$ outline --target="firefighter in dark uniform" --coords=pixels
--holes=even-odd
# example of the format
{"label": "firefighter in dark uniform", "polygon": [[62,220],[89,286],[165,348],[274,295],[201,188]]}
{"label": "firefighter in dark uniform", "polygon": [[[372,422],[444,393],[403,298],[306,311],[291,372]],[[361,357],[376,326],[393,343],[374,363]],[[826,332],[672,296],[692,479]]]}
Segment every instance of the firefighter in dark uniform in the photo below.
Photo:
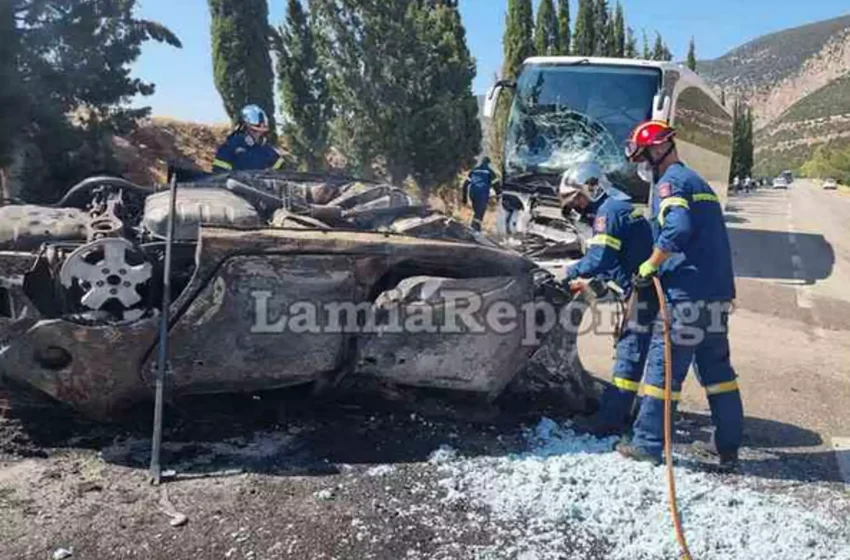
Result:
{"label": "firefighter in dark uniform", "polygon": [[213,173],[222,173],[232,171],[265,170],[269,169],[278,170],[283,168],[285,160],[273,147],[268,144],[269,120],[266,113],[256,105],[248,105],[242,109],[238,126],[218,149],[215,155],[213,166]]}
{"label": "firefighter in dark uniform", "polygon": [[[652,229],[641,211],[633,206],[628,195],[613,187],[597,163],[587,162],[574,167],[564,174],[559,192],[561,203],[566,210],[574,210],[593,225],[593,237],[589,240],[586,255],[568,269],[565,280],[571,292],[579,292],[587,289],[587,283],[592,279],[614,282],[623,293],[625,299],[630,299],[634,289],[632,280],[640,264],[650,257],[652,249]],[[631,315],[617,334],[616,355],[612,382],[603,395],[599,410],[595,416],[575,422],[578,428],[598,436],[619,435],[629,425],[632,409],[640,387],[652,335],[651,328],[658,311],[657,299],[651,289],[645,288],[637,291]]]}
{"label": "firefighter in dark uniform", "polygon": [[470,199],[473,207],[474,216],[471,226],[477,231],[481,231],[482,223],[484,217],[489,203],[491,188],[495,187],[498,195],[497,177],[495,173],[490,166],[490,158],[485,156],[479,165],[470,172],[462,187],[463,192],[462,195],[464,206]]}

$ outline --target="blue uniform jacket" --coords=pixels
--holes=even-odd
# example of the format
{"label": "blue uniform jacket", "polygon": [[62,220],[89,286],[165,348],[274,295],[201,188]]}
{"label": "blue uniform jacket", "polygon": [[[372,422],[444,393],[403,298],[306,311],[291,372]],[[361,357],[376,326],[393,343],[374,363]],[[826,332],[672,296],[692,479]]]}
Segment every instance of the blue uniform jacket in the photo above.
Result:
{"label": "blue uniform jacket", "polygon": [[683,164],[675,164],[669,168],[655,186],[651,212],[655,243],[658,248],[673,255],[659,270],[669,298],[673,301],[733,301],[736,295],[730,244],[720,202],[714,191],[698,174]]}
{"label": "blue uniform jacket", "polygon": [[607,281],[613,281],[627,293],[631,290],[632,279],[641,264],[650,257],[653,245],[652,227],[639,210],[635,209],[631,202],[605,194],[602,198],[591,206],[590,213],[595,215],[593,226],[594,236],[588,241],[588,250],[585,256],[568,270],[566,280],[570,281],[581,277],[586,278],[598,277]]}
{"label": "blue uniform jacket", "polygon": [[266,144],[256,144],[248,134],[243,132],[233,132],[217,150],[213,166],[213,173],[232,171],[264,170],[269,169],[280,170],[283,166],[284,160],[274,148]]}
{"label": "blue uniform jacket", "polygon": [[488,165],[480,165],[471,171],[463,185],[463,200],[466,201],[468,197],[477,200],[489,198],[491,189],[495,173]]}

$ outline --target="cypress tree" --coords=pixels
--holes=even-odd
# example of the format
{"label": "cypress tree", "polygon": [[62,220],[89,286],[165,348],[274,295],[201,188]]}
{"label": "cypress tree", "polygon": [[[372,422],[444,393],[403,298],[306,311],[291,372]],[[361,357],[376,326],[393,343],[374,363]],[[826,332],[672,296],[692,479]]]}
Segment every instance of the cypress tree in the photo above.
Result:
{"label": "cypress tree", "polygon": [[642,30],[642,59],[647,60],[652,60],[652,53],[649,46],[649,42],[647,34],[645,30]]}
{"label": "cypress tree", "polygon": [[537,56],[550,56],[559,53],[559,31],[558,27],[559,23],[556,14],[553,0],[541,0],[537,15],[537,20],[534,38],[535,42],[536,52]]}
{"label": "cypress tree", "polygon": [[654,45],[651,57],[652,57],[652,60],[661,61],[665,59],[665,46],[661,36],[657,31]]}
{"label": "cypress tree", "polygon": [[730,183],[736,177],[743,179],[741,166],[742,156],[742,146],[743,136],[741,108],[739,101],[735,99],[733,107],[733,139],[732,154],[730,172]]}
{"label": "cypress tree", "polygon": [[321,63],[327,70],[335,111],[332,127],[333,144],[344,154],[351,170],[369,176],[378,173],[400,183],[411,176],[426,188],[455,178],[461,169],[469,166],[480,151],[481,131],[477,118],[478,105],[472,91],[475,63],[468,50],[464,30],[456,3],[446,0],[439,2],[400,1],[392,2],[364,2],[360,0],[310,0],[310,11],[317,27],[315,38],[320,38]]}
{"label": "cypress tree", "polygon": [[637,38],[632,27],[628,27],[626,31],[626,38],[624,56],[627,58],[638,58]]}
{"label": "cypress tree", "polygon": [[619,1],[616,6],[615,14],[613,19],[614,23],[613,36],[613,56],[622,58],[626,56],[626,41],[625,18],[622,4]]}
{"label": "cypress tree", "polygon": [[295,156],[309,172],[322,169],[328,145],[329,125],[332,115],[332,106],[324,69],[320,66],[312,29],[302,6],[300,0],[288,0],[286,23],[280,30],[280,42],[277,46],[277,72],[280,88],[281,111],[284,123],[283,130],[287,145]]}
{"label": "cypress tree", "polygon": [[559,55],[569,55],[571,51],[571,30],[570,7],[570,0],[559,0],[558,9],[559,50]]}
{"label": "cypress tree", "polygon": [[[503,40],[503,56],[502,79],[509,80],[516,80],[521,64],[533,51],[532,26],[532,5],[531,0],[508,0],[508,5],[505,30]],[[507,122],[510,110],[510,97],[504,94],[499,100],[489,142],[489,153],[492,160],[497,167],[501,167],[503,162],[503,149],[506,136]]]}
{"label": "cypress tree", "polygon": [[[21,44],[21,38],[16,25],[14,8],[11,2],[5,1],[0,4],[0,108],[0,130],[4,131],[0,137],[0,174],[10,164],[16,140],[24,124],[23,114],[26,110],[26,101],[19,86],[18,67]],[[8,197],[10,193],[5,192],[5,174],[0,179],[0,197]]]}
{"label": "cypress tree", "polygon": [[258,104],[269,115],[271,131],[275,132],[274,82],[270,38],[273,32],[268,23],[268,6],[266,0],[208,0],[211,14],[211,29],[214,79],[227,113],[234,122],[238,120],[240,111],[246,104]]}
{"label": "cypress tree", "polygon": [[531,0],[508,0],[508,7],[505,31],[503,40],[504,54],[503,79],[515,79],[524,60],[534,54],[533,35],[533,10]]}
{"label": "cypress tree", "polygon": [[595,43],[594,54],[597,56],[610,56],[612,42],[611,29],[609,22],[609,10],[607,0],[596,0],[594,8],[595,18],[595,22],[594,26],[595,32]]}
{"label": "cypress tree", "polygon": [[575,27],[573,39],[573,54],[579,56],[593,56],[596,48],[596,37],[595,30],[596,20],[595,15],[594,0],[579,0]]}
{"label": "cypress tree", "polygon": [[697,63],[695,49],[695,41],[693,36],[690,41],[687,56],[687,67],[692,71],[696,72],[697,67]]}

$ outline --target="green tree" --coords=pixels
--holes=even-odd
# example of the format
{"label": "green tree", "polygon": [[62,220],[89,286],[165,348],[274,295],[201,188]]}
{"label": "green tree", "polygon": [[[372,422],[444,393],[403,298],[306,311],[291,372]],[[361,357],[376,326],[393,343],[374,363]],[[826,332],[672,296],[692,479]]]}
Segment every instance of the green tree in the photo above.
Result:
{"label": "green tree", "polygon": [[280,43],[276,45],[277,57],[277,74],[280,86],[281,110],[283,118],[283,132],[286,143],[294,155],[309,172],[322,169],[328,146],[329,126],[332,116],[332,104],[324,69],[320,66],[311,25],[299,0],[288,0],[286,21],[280,30]]}
{"label": "green tree", "polygon": [[503,75],[505,79],[515,79],[520,67],[525,59],[534,54],[533,33],[533,12],[531,0],[508,0],[508,5],[503,43],[504,52]]}
{"label": "green tree", "polygon": [[560,49],[559,23],[554,5],[554,0],[541,0],[538,10],[537,15],[536,27],[534,37],[536,50],[536,54],[540,56],[549,56],[557,54]]}
{"label": "green tree", "polygon": [[687,67],[692,71],[696,72],[697,68],[697,62],[695,48],[695,41],[693,36],[690,41],[687,56]]}
{"label": "green tree", "polygon": [[571,50],[571,37],[570,0],[559,0],[558,5],[558,19],[559,41],[559,54],[565,56],[570,54]]}
{"label": "green tree", "polygon": [[422,2],[411,0],[388,2],[364,2],[360,0],[311,0],[310,9],[316,19],[317,37],[321,37],[322,63],[327,70],[336,112],[332,130],[335,145],[346,157],[352,170],[365,175],[385,174],[396,183],[412,177],[425,187],[453,179],[480,151],[481,132],[477,119],[477,102],[471,91],[476,66],[469,52],[456,1]]}
{"label": "green tree", "polygon": [[637,39],[635,35],[634,31],[632,27],[628,27],[626,31],[626,38],[624,56],[627,58],[638,58],[638,54]]}
{"label": "green tree", "polygon": [[648,37],[646,31],[642,29],[642,59],[647,60],[652,60],[652,52],[650,49]]}
{"label": "green tree", "polygon": [[598,56],[610,56],[613,40],[609,18],[610,14],[607,0],[596,0],[594,6],[595,26],[594,24],[595,34],[595,43],[594,54]]}
{"label": "green tree", "polygon": [[[1,2],[0,7],[0,108],[0,130],[4,131],[0,138],[0,173],[11,164],[17,133],[25,123],[26,100],[19,85],[18,74],[20,47],[20,35],[16,25],[14,7],[11,2]],[[5,189],[5,173],[0,179],[0,196],[7,196]]]}
{"label": "green tree", "polygon": [[246,104],[257,104],[265,110],[269,117],[271,130],[275,132],[274,77],[271,55],[271,39],[274,33],[268,22],[268,6],[266,0],[208,0],[210,10],[214,80],[228,115],[234,122],[238,121],[240,111]]}
{"label": "green tree", "polygon": [[625,18],[622,4],[619,1],[616,6],[615,14],[613,20],[614,24],[613,35],[613,56],[621,58],[626,57],[626,45],[627,33],[625,27]]}
{"label": "green tree", "polygon": [[[506,18],[506,24],[503,39],[503,65],[501,75],[503,80],[516,80],[521,65],[533,50],[532,43],[532,34],[531,17],[532,5],[531,0],[509,0]],[[510,110],[510,97],[504,94],[500,99],[497,107],[489,141],[488,151],[493,162],[498,167],[502,167],[503,150],[506,134],[507,122]]]}
{"label": "green tree", "polygon": [[661,61],[665,60],[666,53],[665,49],[665,45],[661,36],[657,31],[654,45],[651,56],[651,59],[657,61]]}
{"label": "green tree", "polygon": [[33,202],[52,202],[70,185],[96,171],[121,172],[111,153],[110,134],[130,132],[139,118],[149,116],[150,108],[131,108],[126,105],[137,96],[150,96],[155,86],[132,76],[130,67],[140,55],[142,43],[152,40],[180,47],[178,38],[162,25],[136,17],[136,0],[4,0],[3,8],[11,6],[14,16],[14,32],[10,33],[8,12],[2,11],[2,50],[11,49],[12,56],[0,54],[3,73],[11,73],[12,83],[26,85],[13,93],[20,113],[3,135],[15,139],[14,154],[5,156],[7,165],[13,157],[23,189],[18,194]]}
{"label": "green tree", "polygon": [[579,0],[574,33],[573,38],[573,54],[579,56],[593,56],[596,48],[596,36],[595,32],[596,24],[594,0]]}

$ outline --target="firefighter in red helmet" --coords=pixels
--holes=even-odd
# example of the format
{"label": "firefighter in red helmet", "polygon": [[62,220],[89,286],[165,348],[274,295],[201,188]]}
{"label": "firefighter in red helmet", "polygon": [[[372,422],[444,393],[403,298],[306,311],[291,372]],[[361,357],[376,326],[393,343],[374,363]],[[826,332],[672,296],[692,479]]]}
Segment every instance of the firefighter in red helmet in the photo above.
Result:
{"label": "firefighter in red helmet", "polygon": [[[655,275],[660,278],[670,310],[673,343],[672,358],[674,400],[678,399],[683,382],[692,363],[708,397],[716,430],[713,445],[701,449],[718,457],[721,466],[730,469],[736,468],[742,438],[743,408],[736,375],[731,365],[728,337],[728,318],[735,292],[731,250],[720,201],[708,183],[679,159],[675,143],[676,131],[664,121],[647,121],[633,131],[626,149],[627,158],[638,165],[641,177],[652,185],[651,211],[654,245],[651,257],[638,268],[637,287],[649,285]],[[652,337],[644,382],[641,389],[642,399],[632,441],[618,445],[618,452],[630,458],[660,464],[663,444],[664,394],[664,341],[660,329],[656,328]]]}

